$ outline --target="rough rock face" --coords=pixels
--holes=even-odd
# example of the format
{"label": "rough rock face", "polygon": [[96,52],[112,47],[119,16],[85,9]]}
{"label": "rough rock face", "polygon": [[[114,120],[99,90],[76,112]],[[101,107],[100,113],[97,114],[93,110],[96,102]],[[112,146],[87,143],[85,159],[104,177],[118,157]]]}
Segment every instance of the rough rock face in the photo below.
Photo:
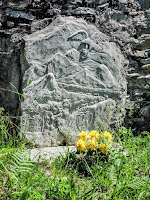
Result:
{"label": "rough rock face", "polygon": [[149,61],[150,55],[150,0],[141,0],[137,1],[127,0],[119,0],[117,1],[113,0],[111,6],[107,7],[104,11],[100,10],[95,23],[99,30],[108,35],[112,41],[118,44],[122,52],[126,57],[129,60],[127,82],[127,93],[130,101],[126,116],[125,125],[132,128],[136,129],[136,133],[146,130],[150,131],[150,84],[149,86],[150,80],[149,69],[150,59]]}
{"label": "rough rock face", "polygon": [[81,19],[77,19],[72,17],[59,17],[50,25],[46,28],[40,31],[25,37],[24,38],[25,45],[23,50],[22,59],[23,83],[24,100],[21,104],[24,131],[27,138],[35,140],[35,144],[46,146],[55,146],[62,143],[74,144],[78,131],[89,129],[98,128],[100,124],[103,125],[115,123],[119,117],[123,116],[125,112],[118,112],[117,108],[123,108],[126,98],[126,80],[124,70],[126,62],[118,47],[112,42],[110,42],[108,37],[102,33],[94,26]]}

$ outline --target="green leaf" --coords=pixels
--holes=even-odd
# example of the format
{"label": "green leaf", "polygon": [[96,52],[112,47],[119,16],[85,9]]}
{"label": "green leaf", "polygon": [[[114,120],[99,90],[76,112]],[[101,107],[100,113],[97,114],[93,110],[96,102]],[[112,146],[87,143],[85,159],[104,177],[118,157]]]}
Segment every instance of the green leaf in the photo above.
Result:
{"label": "green leaf", "polygon": [[30,188],[26,190],[22,193],[22,195],[17,199],[20,200],[27,200],[28,199],[30,195],[29,192]]}

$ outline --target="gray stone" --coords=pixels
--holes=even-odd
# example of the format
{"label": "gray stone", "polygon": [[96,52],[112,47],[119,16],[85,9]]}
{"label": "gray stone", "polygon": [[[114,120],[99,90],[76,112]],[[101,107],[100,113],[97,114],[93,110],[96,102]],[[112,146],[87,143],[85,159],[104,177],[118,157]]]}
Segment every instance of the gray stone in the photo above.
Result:
{"label": "gray stone", "polygon": [[34,20],[31,24],[31,33],[33,33],[34,32],[42,29],[49,25],[51,23],[51,19],[50,18],[46,18],[42,20]]}
{"label": "gray stone", "polygon": [[149,9],[150,7],[150,1],[148,0],[138,0],[140,4],[143,9]]}
{"label": "gray stone", "polygon": [[33,14],[28,14],[24,12],[20,11],[11,11],[7,13],[7,17],[8,16],[12,18],[20,18],[25,19],[31,21],[35,19],[35,16],[31,15]]}
{"label": "gray stone", "polygon": [[28,152],[30,158],[32,162],[41,162],[45,160],[50,161],[48,162],[54,161],[57,157],[61,157],[63,159],[64,156],[65,158],[69,151],[70,152],[76,152],[76,150],[75,146],[58,146],[56,147],[52,147],[38,148],[30,149]]}
{"label": "gray stone", "polygon": [[61,13],[61,10],[57,9],[48,9],[47,12],[50,16],[53,16]]}
{"label": "gray stone", "polygon": [[[147,106],[146,106],[140,110],[141,114],[145,116],[150,119],[150,105],[149,105]],[[149,87],[150,87],[150,86],[149,85]]]}
{"label": "gray stone", "polygon": [[[31,160],[32,162],[36,163],[40,163],[46,160],[46,161],[51,162],[55,161],[55,159],[59,157],[61,159],[66,158],[68,154],[68,153],[72,153],[76,155],[77,159],[78,157],[80,158],[84,156],[86,155],[86,152],[85,155],[83,154],[77,154],[77,151],[75,146],[58,146],[56,147],[50,147],[36,148],[27,150],[27,154]],[[115,149],[117,151],[121,151],[123,155],[128,156],[128,152],[124,149],[123,148],[122,146],[115,142],[113,145],[113,149]],[[111,158],[111,155],[110,156]]]}
{"label": "gray stone", "polygon": [[22,116],[22,130],[25,134],[27,139],[32,140],[37,144],[43,146],[55,146],[61,143],[73,144],[77,138],[78,131],[89,130],[98,128],[100,124],[103,126],[114,123],[118,117],[123,118],[124,112],[117,112],[118,107],[122,109],[126,96],[126,81],[123,68],[127,61],[114,43],[110,42],[108,37],[102,33],[94,26],[81,19],[77,19],[72,17],[59,17],[51,24],[44,29],[28,36],[24,37],[25,46],[21,58],[23,78],[23,87],[24,99],[21,104]]}
{"label": "gray stone", "polygon": [[107,2],[107,0],[85,0],[85,3],[89,4],[93,3],[91,4],[102,4]]}
{"label": "gray stone", "polygon": [[129,76],[127,77],[132,78],[139,77],[141,75],[138,73],[132,73],[127,75]]}
{"label": "gray stone", "polygon": [[77,15],[95,15],[95,10],[91,8],[79,7],[75,9],[70,13]]}
{"label": "gray stone", "polygon": [[147,75],[143,75],[139,76],[139,75],[135,77],[135,76],[132,77],[131,75],[132,80],[133,78],[132,83],[131,81],[128,85],[128,87],[133,87],[138,88],[144,90],[149,90],[150,86],[149,85],[150,79],[150,75],[149,74]]}
{"label": "gray stone", "polygon": [[140,62],[143,64],[150,64],[150,57],[149,57],[145,59],[141,59]]}
{"label": "gray stone", "polygon": [[14,22],[10,21],[7,21],[7,26],[11,28],[14,27]]}
{"label": "gray stone", "polygon": [[15,10],[25,10],[29,5],[29,0],[25,0],[21,1],[18,1],[18,4],[14,4],[16,5],[12,8]]}
{"label": "gray stone", "polygon": [[148,52],[145,50],[141,51],[135,50],[137,51],[133,53],[135,54],[131,55],[134,56],[138,58],[140,58],[138,57],[142,58],[148,57]]}
{"label": "gray stone", "polygon": [[96,6],[96,10],[100,11],[101,10],[108,7],[109,5],[109,3],[106,3]]}
{"label": "gray stone", "polygon": [[145,49],[150,47],[150,34],[145,34],[141,35],[138,39],[138,43],[136,44],[136,48],[139,49]]}
{"label": "gray stone", "polygon": [[150,70],[150,64],[145,64],[147,65],[142,65],[141,68],[143,70]]}
{"label": "gray stone", "polygon": [[95,0],[85,0],[85,3],[92,4],[90,3],[95,3]]}

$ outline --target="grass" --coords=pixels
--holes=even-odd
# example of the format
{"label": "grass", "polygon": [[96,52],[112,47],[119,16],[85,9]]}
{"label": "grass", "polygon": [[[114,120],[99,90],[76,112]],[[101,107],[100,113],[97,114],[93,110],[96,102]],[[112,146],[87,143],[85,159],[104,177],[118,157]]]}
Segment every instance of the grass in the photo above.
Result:
{"label": "grass", "polygon": [[95,155],[89,155],[85,157],[79,154],[69,153],[69,152],[64,156],[60,155],[55,161],[51,162],[51,157],[49,161],[44,161],[41,163],[32,163],[27,154],[27,148],[20,138],[8,136],[8,133],[12,127],[6,123],[2,114],[1,113],[0,122],[0,132],[1,130],[0,140],[0,199],[5,200],[43,200],[47,199],[56,200],[96,200],[100,199],[105,200],[122,200],[126,199],[135,200],[150,200],[150,133],[145,131],[138,136],[134,136],[131,129],[128,130],[122,126],[117,133],[113,133],[115,142],[116,142],[121,146],[117,149],[113,148],[111,149],[108,157],[102,157]]}

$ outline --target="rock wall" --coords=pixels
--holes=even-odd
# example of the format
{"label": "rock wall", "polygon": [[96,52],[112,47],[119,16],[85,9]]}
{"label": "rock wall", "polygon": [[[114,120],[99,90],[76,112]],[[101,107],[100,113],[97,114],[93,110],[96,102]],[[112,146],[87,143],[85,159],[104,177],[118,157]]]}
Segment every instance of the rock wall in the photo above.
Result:
{"label": "rock wall", "polygon": [[60,0],[21,0],[23,1],[15,0],[1,0],[0,3],[0,62],[0,106],[2,106],[13,115],[16,115],[19,102],[17,91],[22,92],[23,83],[22,78],[24,71],[21,70],[20,57],[20,50],[23,46],[22,38],[46,27],[54,21],[59,15],[64,16],[72,16],[77,18],[81,18],[94,25],[103,33],[108,36],[110,42],[115,42],[118,47],[130,63],[123,67],[127,74],[127,86],[128,100],[127,113],[125,123],[127,126],[136,127],[137,131],[146,130],[150,130],[150,77],[149,73],[150,69],[150,4],[149,0],[110,0],[112,1],[104,0],[73,0],[75,1],[67,0],[66,1]]}

